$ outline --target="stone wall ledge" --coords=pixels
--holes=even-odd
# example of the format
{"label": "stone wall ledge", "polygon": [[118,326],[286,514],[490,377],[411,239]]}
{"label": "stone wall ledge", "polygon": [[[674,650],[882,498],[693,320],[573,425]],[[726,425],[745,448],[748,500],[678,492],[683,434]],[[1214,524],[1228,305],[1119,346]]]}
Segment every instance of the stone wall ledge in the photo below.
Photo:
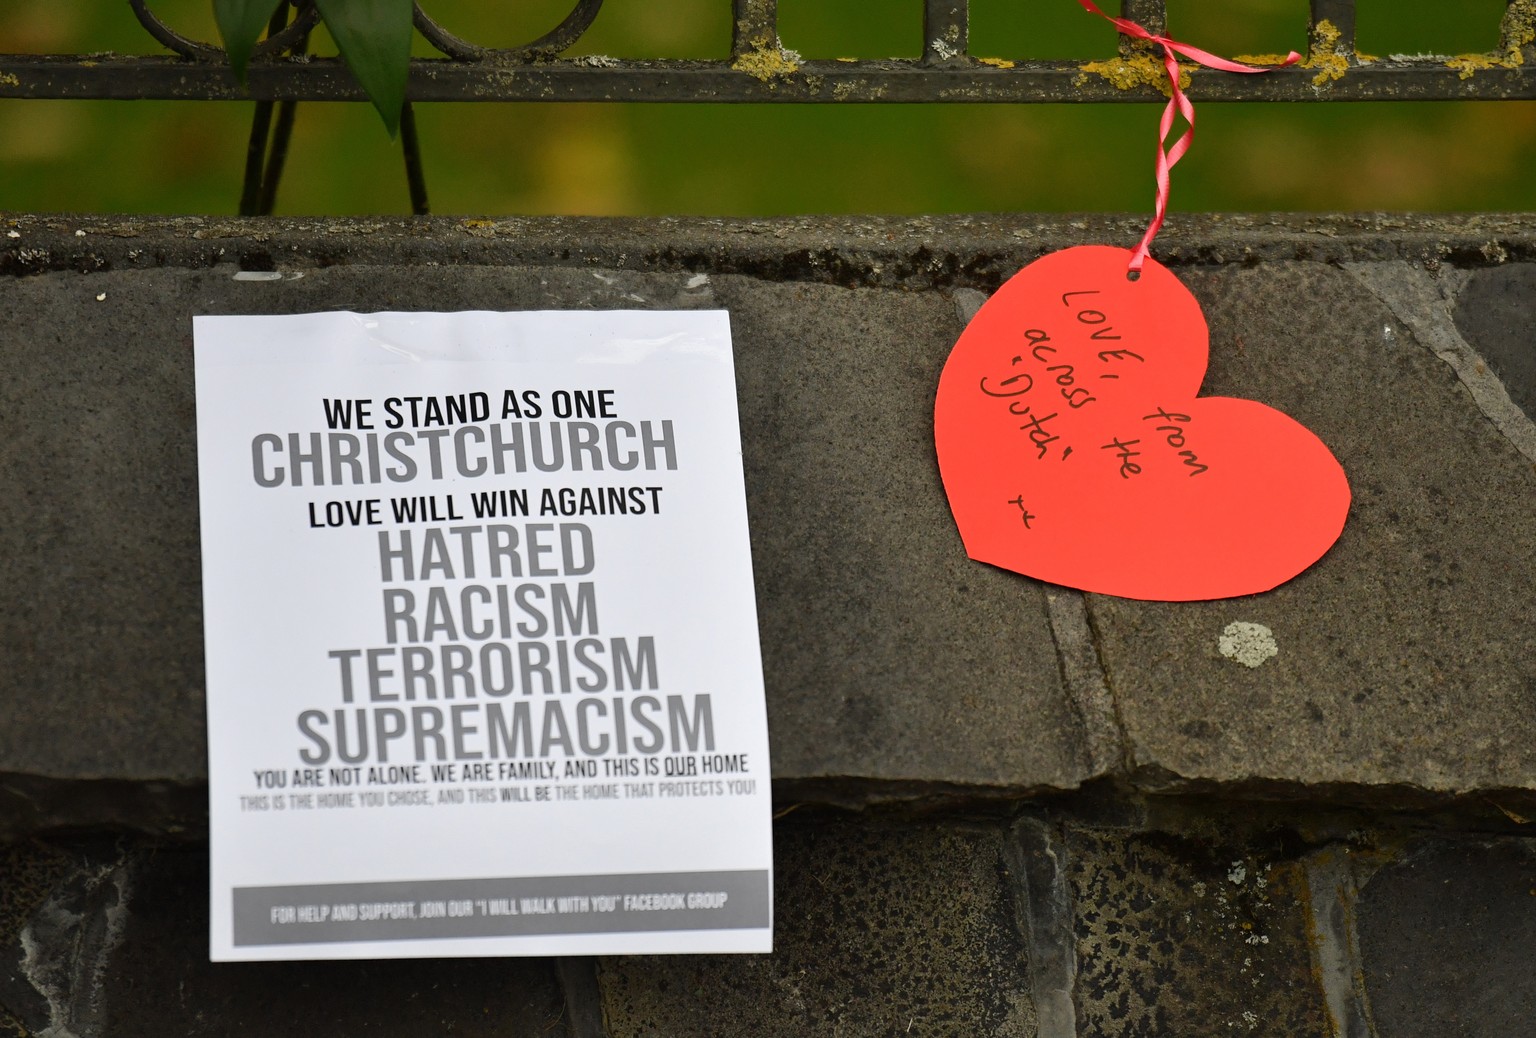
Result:
{"label": "stone wall ledge", "polygon": [[[1243,816],[1252,824],[1263,818],[1294,826],[1308,819],[1325,819],[1336,830],[1350,817],[1358,824],[1385,825],[1444,835],[1449,840],[1485,834],[1528,836],[1536,818],[1536,791],[1514,788],[1444,791],[1405,786],[1327,785],[1260,780],[1223,783],[1181,780],[1161,774],[1143,781],[1127,776],[1104,776],[1071,790],[836,778],[774,780],[773,789],[775,817],[837,818],[848,812],[938,824],[957,820],[1000,821],[1034,809],[1091,822],[1158,828],[1177,827],[1199,817]],[[0,843],[127,836],[168,845],[205,845],[208,839],[208,788],[204,781],[89,779],[0,772]]]}
{"label": "stone wall ledge", "polygon": [[[544,265],[744,275],[778,281],[800,281],[874,287],[970,287],[991,291],[1024,264],[1048,251],[1088,243],[1134,244],[1145,228],[1144,214],[990,214],[905,217],[873,216],[740,219],[703,217],[267,218],[10,213],[0,210],[0,274],[23,275],[57,271],[88,272],[162,267],[203,268],[232,263],[251,270],[361,263]],[[1292,261],[1335,263],[1399,260],[1468,269],[1536,261],[1536,221],[1521,213],[1428,214],[1397,212],[1317,214],[1273,213],[1174,214],[1157,237],[1156,258],[1170,266]]]}
{"label": "stone wall ledge", "polygon": [[[166,832],[197,826],[205,763],[190,315],[325,310],[725,307],[732,317],[778,801],[856,803],[897,799],[945,803],[1044,797],[1105,781],[1151,792],[1423,807],[1493,802],[1523,816],[1536,789],[1536,482],[1536,219],[1528,216],[1180,216],[1157,245],[1207,310],[1213,349],[1203,393],[1257,398],[1298,418],[1334,449],[1351,477],[1355,501],[1342,539],[1317,567],[1272,593],[1215,603],[1155,604],[1065,591],[966,560],[944,500],[931,449],[932,392],[945,356],[984,292],[1043,251],[1089,242],[1133,243],[1140,218],[1040,216],[754,220],[265,220],[0,215],[0,410],[7,428],[0,450],[0,780],[0,831],[90,827]],[[1221,656],[1217,637],[1232,620],[1266,625],[1280,654],[1252,670]],[[235,272],[263,268],[303,277],[237,281]],[[848,408],[877,390],[879,407]]]}
{"label": "stone wall ledge", "polygon": [[0,845],[0,1035],[129,1038],[140,1035],[309,1035],[321,1019],[334,1031],[399,1036],[444,1033],[492,1038],[535,1034],[561,1038],[761,1038],[782,1035],[987,1035],[999,1038],[1133,1038],[1137,1036],[1246,1034],[1386,1038],[1525,1034],[1536,1005],[1528,976],[1536,923],[1536,839],[1510,820],[1469,814],[1444,827],[1417,817],[1087,794],[990,815],[800,809],[775,823],[775,943],[772,955],[642,956],[208,963],[208,849],[198,841],[61,835]]}

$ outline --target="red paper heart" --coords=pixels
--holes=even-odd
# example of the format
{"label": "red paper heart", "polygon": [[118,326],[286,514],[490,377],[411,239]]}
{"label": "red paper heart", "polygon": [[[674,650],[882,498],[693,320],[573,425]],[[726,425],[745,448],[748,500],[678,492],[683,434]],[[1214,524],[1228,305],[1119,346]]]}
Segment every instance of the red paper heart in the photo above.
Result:
{"label": "red paper heart", "polygon": [[1338,461],[1316,435],[1287,415],[1254,401],[1220,397],[1196,398],[1208,357],[1208,330],[1196,299],[1170,271],[1150,259],[1136,282],[1127,279],[1128,250],[1086,245],[1047,255],[1015,275],[984,305],[963,333],[941,373],[935,408],[935,438],[943,483],[969,557],[1061,585],[1136,599],[1181,601],[1224,598],[1267,591],[1300,573],[1323,555],[1342,532],[1351,494]]}

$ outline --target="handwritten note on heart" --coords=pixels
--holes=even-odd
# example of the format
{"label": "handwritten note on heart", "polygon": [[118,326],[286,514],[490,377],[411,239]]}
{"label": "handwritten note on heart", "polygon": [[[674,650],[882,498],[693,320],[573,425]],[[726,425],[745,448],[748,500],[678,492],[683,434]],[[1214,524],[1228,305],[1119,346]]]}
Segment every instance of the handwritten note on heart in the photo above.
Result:
{"label": "handwritten note on heart", "polygon": [[1184,601],[1227,598],[1270,590],[1314,564],[1340,536],[1350,501],[1348,479],[1329,449],[1310,430],[1278,410],[1244,399],[1196,396],[1206,369],[1209,333],[1198,303],[1171,271],[1148,259],[1138,281],[1127,280],[1128,250],[1085,245],[1047,255],[1015,275],[981,308],[952,351],[940,379],[935,408],[935,434],[940,473],[969,557],[1057,584],[1134,599]]}

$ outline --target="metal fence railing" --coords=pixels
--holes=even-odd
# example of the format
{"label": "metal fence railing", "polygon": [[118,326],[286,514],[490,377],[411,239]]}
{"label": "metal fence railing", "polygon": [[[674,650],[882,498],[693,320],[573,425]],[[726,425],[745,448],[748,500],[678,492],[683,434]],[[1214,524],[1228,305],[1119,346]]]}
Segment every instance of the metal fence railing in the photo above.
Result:
{"label": "metal fence railing", "polygon": [[[549,33],[518,48],[486,48],[460,38],[429,15],[430,0],[415,4],[415,28],[443,57],[413,61],[407,96],[414,101],[597,101],[827,103],[956,103],[1113,102],[1159,100],[1158,76],[1139,74],[1134,60],[1149,55],[1148,45],[1122,36],[1119,52],[1097,60],[1010,60],[1007,55],[977,57],[968,51],[970,0],[922,0],[924,54],[915,60],[802,60],[780,40],[776,0],[732,0],[732,52],[718,60],[639,60],[562,57],[589,29],[604,0],[578,0],[570,14]],[[1194,68],[1188,93],[1196,101],[1479,100],[1536,98],[1536,0],[1511,0],[1502,19],[1498,48],[1482,55],[1369,58],[1356,54],[1354,0],[1310,0],[1309,51],[1301,65],[1255,77]],[[128,0],[147,32],[175,56],[106,56],[0,55],[0,97],[225,100],[364,100],[361,90],[339,60],[281,58],[316,22],[311,0],[298,0],[296,17],[286,30],[259,46],[246,89],[234,83],[218,47],[183,37],[153,13],[152,0]],[[1163,31],[1166,0],[1123,0],[1122,14],[1154,32]]]}
{"label": "metal fence railing", "polygon": [[[411,60],[401,127],[414,210],[425,212],[426,199],[410,102],[555,102],[914,103],[1162,102],[1169,86],[1154,44],[1121,35],[1118,51],[1096,60],[1045,60],[973,55],[969,46],[970,0],[922,0],[922,56],[914,59],[804,60],[780,38],[776,0],[718,0],[732,6],[731,52],[715,60],[568,56],[598,15],[604,0],[576,0],[572,11],[549,33],[520,47],[490,49],[461,38],[430,15],[431,0],[419,0],[414,5],[414,29],[443,56]],[[140,56],[0,54],[0,98],[258,101],[241,212],[270,212],[296,102],[366,100],[363,90],[340,59],[304,56],[304,43],[319,19],[312,0],[288,0],[286,25],[257,46],[244,87],[235,81],[222,48],[182,36],[155,13],[151,0],[127,0],[149,37],[172,53]],[[1300,63],[1256,77],[1185,65],[1192,101],[1536,100],[1536,0],[1509,0],[1498,26],[1498,47],[1481,55],[1367,57],[1355,47],[1356,0],[1309,0],[1308,52]],[[1121,14],[1155,34],[1165,31],[1167,0],[1121,0]],[[1279,58],[1259,56],[1256,63],[1276,63]]]}

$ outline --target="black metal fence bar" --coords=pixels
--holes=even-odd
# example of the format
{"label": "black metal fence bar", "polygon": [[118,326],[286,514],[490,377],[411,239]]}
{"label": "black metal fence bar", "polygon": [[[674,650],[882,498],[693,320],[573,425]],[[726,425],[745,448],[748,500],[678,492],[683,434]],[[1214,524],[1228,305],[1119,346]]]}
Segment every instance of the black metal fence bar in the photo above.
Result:
{"label": "black metal fence bar", "polygon": [[739,62],[753,55],[767,51],[776,53],[781,47],[777,30],[777,0],[731,0],[733,13],[731,52],[732,62]]}
{"label": "black metal fence bar", "polygon": [[[898,62],[797,62],[794,71],[756,77],[714,62],[617,62],[598,69],[567,60],[513,68],[446,61],[415,61],[406,96],[418,102],[578,101],[712,103],[1090,103],[1162,101],[1163,95],[1151,84],[1120,85],[1102,74],[1073,65],[1034,65],[1004,70],[986,67],[938,68]],[[0,98],[363,101],[365,97],[345,67],[335,60],[313,58],[306,64],[251,64],[248,89],[237,87],[225,66],[161,58],[59,58],[0,55]],[[1536,100],[1536,76],[1529,68],[1483,68],[1467,78],[1441,64],[1384,61],[1352,68],[1343,76],[1320,83],[1318,70],[1294,67],[1251,78],[1194,68],[1188,93],[1195,101]]]}
{"label": "black metal fence bar", "polygon": [[[733,19],[730,56],[723,60],[625,60],[560,57],[580,40],[600,11],[603,0],[575,0],[570,14],[545,36],[518,47],[490,48],[462,39],[416,4],[415,28],[446,57],[413,61],[407,94],[411,101],[555,101],[785,103],[920,103],[1139,102],[1161,100],[1167,87],[1144,59],[1156,45],[1122,36],[1119,54],[1098,62],[979,59],[969,49],[970,0],[922,0],[923,57],[915,60],[807,61],[784,47],[778,31],[777,0],[730,0]],[[1536,0],[1509,0],[1497,49],[1486,54],[1389,60],[1367,59],[1355,53],[1355,0],[1309,0],[1309,52],[1303,64],[1252,77],[1189,66],[1193,99],[1231,101],[1310,101],[1536,99]],[[186,38],[157,19],[149,0],[128,0],[149,34],[178,57],[0,55],[0,98],[323,101],[365,100],[354,79],[336,59],[281,57],[318,20],[310,0],[299,0],[292,23],[257,48],[246,89],[236,84],[218,47]],[[1166,0],[1122,0],[1121,13],[1153,32],[1165,31]]]}
{"label": "black metal fence bar", "polygon": [[[1153,34],[1162,35],[1166,33],[1166,0],[1121,0],[1121,16],[1140,25]],[[1145,41],[1139,41],[1122,35],[1120,39],[1120,52],[1123,57],[1130,57],[1139,52],[1144,52],[1151,46]]]}
{"label": "black metal fence bar", "polygon": [[1332,49],[1347,56],[1353,64],[1355,57],[1355,31],[1356,21],[1355,0],[1310,0],[1310,15],[1311,37],[1314,47],[1319,46],[1318,27],[1327,24],[1337,35],[1331,45]]}
{"label": "black metal fence bar", "polygon": [[922,63],[926,66],[954,64],[969,61],[969,0],[924,0],[924,45]]}

